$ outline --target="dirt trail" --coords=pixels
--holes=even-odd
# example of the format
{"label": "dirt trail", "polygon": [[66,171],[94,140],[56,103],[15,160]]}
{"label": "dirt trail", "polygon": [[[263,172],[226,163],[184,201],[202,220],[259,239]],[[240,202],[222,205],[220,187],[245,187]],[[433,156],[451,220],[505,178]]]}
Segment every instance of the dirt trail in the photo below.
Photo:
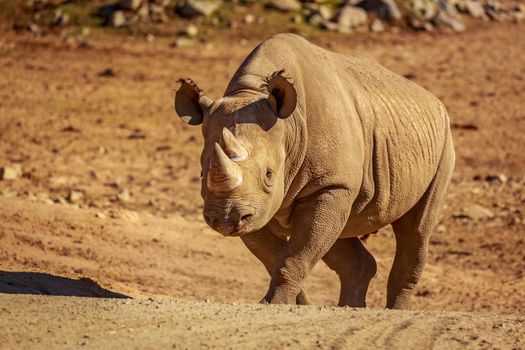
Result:
{"label": "dirt trail", "polygon": [[525,317],[482,313],[434,312],[363,310],[346,308],[215,304],[167,300],[120,300],[85,298],[19,296],[11,297],[0,295],[0,309],[3,315],[0,319],[0,344],[6,348],[56,349],[73,348],[99,349],[104,348],[176,349],[193,348],[268,348],[371,349],[445,349],[458,348],[467,349],[522,348],[525,344]]}

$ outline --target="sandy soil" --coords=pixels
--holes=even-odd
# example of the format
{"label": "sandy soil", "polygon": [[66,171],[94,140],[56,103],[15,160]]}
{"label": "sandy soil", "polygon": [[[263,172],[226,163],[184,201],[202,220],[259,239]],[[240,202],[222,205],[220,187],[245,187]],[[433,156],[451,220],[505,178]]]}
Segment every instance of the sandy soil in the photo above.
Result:
{"label": "sandy soil", "polygon": [[[0,293],[0,311],[17,312],[20,318],[1,319],[1,327],[11,326],[6,345],[12,346],[30,333],[44,345],[70,333],[73,348],[86,324],[96,325],[86,344],[100,347],[110,323],[96,323],[106,310],[115,310],[115,323],[138,330],[151,325],[146,311],[156,305],[166,323],[189,327],[193,321],[202,326],[197,333],[183,331],[187,346],[198,346],[208,335],[218,347],[228,341],[237,346],[264,339],[271,344],[311,345],[320,338],[322,347],[330,347],[338,339],[364,347],[366,338],[382,346],[409,345],[442,348],[450,345],[491,348],[523,348],[523,332],[519,333],[519,315],[525,311],[524,249],[525,113],[522,102],[525,95],[525,24],[496,23],[457,34],[389,34],[347,37],[313,38],[318,44],[339,52],[366,52],[391,69],[423,85],[443,100],[451,115],[458,160],[449,198],[439,225],[431,241],[429,261],[414,298],[414,310],[480,312],[484,314],[398,313],[307,308],[282,316],[287,309],[216,305],[212,302],[255,303],[264,294],[268,280],[265,271],[237,239],[225,239],[207,228],[202,220],[198,158],[202,144],[199,129],[181,123],[172,109],[176,78],[191,76],[213,97],[220,96],[230,76],[257,40],[213,42],[188,48],[171,48],[169,39],[145,40],[95,33],[88,43],[54,37],[2,36],[0,46],[0,165],[21,165],[22,173],[15,181],[0,181]],[[391,230],[386,227],[366,243],[380,265],[368,295],[368,305],[376,310],[384,306],[386,280],[395,248]],[[316,304],[334,305],[337,299],[337,278],[325,265],[317,266],[307,284]],[[85,296],[152,298],[160,302],[131,301],[129,305],[117,300],[90,300],[14,297],[13,293]],[[135,335],[148,344],[158,337],[157,329]],[[296,325],[303,316],[320,323],[304,329]],[[171,299],[210,301],[206,304],[175,303]],[[491,212],[478,219],[475,204]],[[118,331],[113,344],[122,344],[126,333]],[[67,198],[72,190],[83,194],[81,199]],[[176,337],[180,329],[171,327],[166,332]],[[455,327],[442,330],[449,317]],[[250,332],[264,323],[264,333]],[[45,324],[30,317],[35,311]],[[226,327],[228,338],[218,336]],[[68,325],[60,330],[47,325]],[[464,329],[476,330],[470,338]],[[498,330],[498,321],[509,325]],[[279,336],[269,336],[273,328]],[[429,330],[420,323],[432,325]],[[216,317],[223,312],[226,319]]]}
{"label": "sandy soil", "polygon": [[[21,344],[32,349],[51,349],[74,348],[97,349],[103,348],[176,349],[213,348],[230,349],[262,348],[266,349],[287,348],[349,349],[449,349],[453,348],[470,349],[516,349],[524,346],[525,328],[525,316],[501,315],[484,313],[428,312],[375,310],[309,306],[305,307],[289,306],[238,305],[166,300],[118,300],[86,298],[27,296],[8,297],[0,295],[0,305],[6,302],[7,307],[0,307],[4,315],[0,320],[0,327],[8,331],[0,334],[1,346],[17,348],[21,345],[20,339],[27,339]],[[28,310],[23,316],[19,316],[19,309]],[[31,335],[27,337],[27,331],[31,329]]]}

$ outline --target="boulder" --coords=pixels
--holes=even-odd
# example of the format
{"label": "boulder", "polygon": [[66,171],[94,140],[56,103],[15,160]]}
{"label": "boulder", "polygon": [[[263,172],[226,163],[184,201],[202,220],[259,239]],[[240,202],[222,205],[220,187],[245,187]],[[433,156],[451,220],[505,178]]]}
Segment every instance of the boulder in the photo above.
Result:
{"label": "boulder", "polygon": [[479,1],[475,1],[471,0],[464,3],[465,11],[466,13],[475,18],[479,19],[483,19],[487,18],[483,4]]}
{"label": "boulder", "polygon": [[142,2],[142,0],[120,0],[119,2],[119,6],[124,9],[129,10],[136,10],[141,6]]}
{"label": "boulder", "polygon": [[208,1],[196,0],[192,0],[186,2],[183,6],[179,8],[179,13],[181,16],[190,18],[192,17],[203,16],[208,17],[210,16],[219,9],[221,5],[221,1]]}
{"label": "boulder", "polygon": [[0,180],[9,181],[15,180],[18,176],[18,171],[13,167],[6,166],[4,167],[0,167]]}
{"label": "boulder", "polygon": [[109,19],[109,25],[113,26],[114,27],[120,27],[125,25],[126,23],[126,18],[123,11],[122,11],[119,10],[112,13]]}
{"label": "boulder", "polygon": [[432,19],[432,23],[437,27],[442,28],[446,28],[451,29],[455,31],[464,31],[466,28],[459,18],[457,18],[443,11],[439,11]]}
{"label": "boulder", "polygon": [[360,26],[366,23],[368,17],[366,11],[361,8],[347,5],[342,8],[337,17],[338,30],[341,32],[346,33],[350,32],[353,28]]}
{"label": "boulder", "polygon": [[296,0],[271,0],[268,2],[268,6],[275,9],[285,12],[298,11],[301,9],[301,5],[300,1]]}
{"label": "boulder", "polygon": [[361,8],[362,8],[368,12],[376,13],[380,18],[388,20],[398,20],[402,18],[401,13],[399,9],[394,0],[364,0],[355,4]]}

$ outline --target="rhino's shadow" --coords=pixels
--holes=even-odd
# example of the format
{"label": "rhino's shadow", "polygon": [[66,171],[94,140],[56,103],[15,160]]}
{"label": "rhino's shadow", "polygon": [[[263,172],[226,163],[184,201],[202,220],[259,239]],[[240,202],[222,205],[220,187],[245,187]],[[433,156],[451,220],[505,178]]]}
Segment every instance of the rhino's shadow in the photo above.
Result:
{"label": "rhino's shadow", "polygon": [[118,293],[101,287],[94,281],[88,278],[75,279],[52,275],[47,273],[29,272],[18,272],[4,271],[0,270],[0,293],[13,294],[33,294],[44,295],[67,296],[92,297],[111,298],[130,298],[126,295]]}

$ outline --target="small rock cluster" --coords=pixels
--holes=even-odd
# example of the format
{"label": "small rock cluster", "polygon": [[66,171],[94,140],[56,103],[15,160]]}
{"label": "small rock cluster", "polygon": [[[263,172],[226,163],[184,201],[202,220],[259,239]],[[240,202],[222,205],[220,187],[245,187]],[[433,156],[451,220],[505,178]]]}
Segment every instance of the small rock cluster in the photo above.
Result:
{"label": "small rock cluster", "polygon": [[[303,23],[321,29],[346,33],[358,31],[382,32],[389,26],[395,28],[407,26],[417,30],[449,29],[455,31],[461,31],[466,28],[461,16],[466,16],[481,20],[501,21],[505,20],[522,21],[525,17],[525,4],[506,7],[496,0],[288,0],[266,0],[260,1],[268,11],[278,11],[290,14],[290,20],[297,24]],[[98,8],[97,15],[103,19],[103,25],[116,27],[131,26],[139,22],[162,23],[178,18],[192,19],[201,17],[211,19],[205,23],[217,24],[224,21],[224,16],[234,12],[238,6],[247,6],[248,12],[244,18],[244,24],[263,23],[265,18],[249,13],[250,7],[259,1],[253,0],[118,0]],[[50,25],[63,26],[70,24],[70,16],[59,7],[67,0],[30,0],[29,3],[37,9],[55,8]],[[198,27],[193,24],[187,28],[187,37],[196,37],[199,33]],[[39,31],[38,25],[31,23],[28,27],[33,31]]]}

